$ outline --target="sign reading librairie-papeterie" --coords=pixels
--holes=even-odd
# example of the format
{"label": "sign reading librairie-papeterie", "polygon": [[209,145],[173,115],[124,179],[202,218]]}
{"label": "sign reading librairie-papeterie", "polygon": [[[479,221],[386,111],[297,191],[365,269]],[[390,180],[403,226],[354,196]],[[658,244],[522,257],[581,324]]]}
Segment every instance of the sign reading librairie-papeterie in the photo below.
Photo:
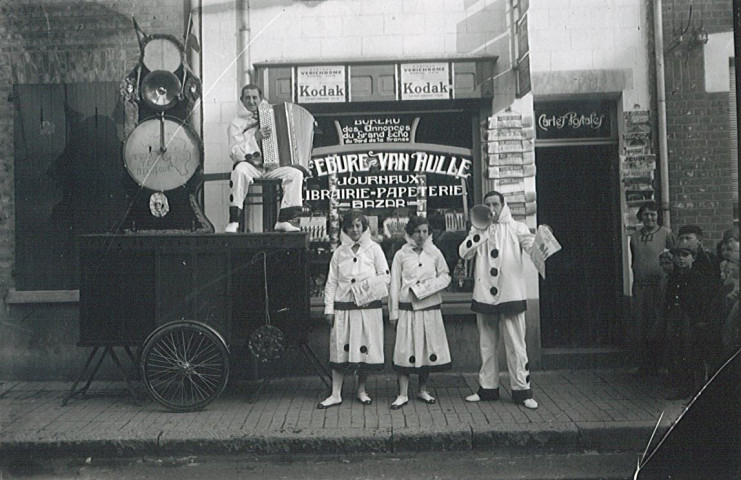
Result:
{"label": "sign reading librairie-papeterie", "polygon": [[400,64],[400,86],[401,100],[422,100],[445,99],[451,98],[450,65],[448,62],[432,62],[428,63],[404,63]]}
{"label": "sign reading librairie-papeterie", "polygon": [[324,65],[322,66],[306,66],[296,67],[297,97],[297,103],[341,103],[347,101],[346,67],[342,65]]}

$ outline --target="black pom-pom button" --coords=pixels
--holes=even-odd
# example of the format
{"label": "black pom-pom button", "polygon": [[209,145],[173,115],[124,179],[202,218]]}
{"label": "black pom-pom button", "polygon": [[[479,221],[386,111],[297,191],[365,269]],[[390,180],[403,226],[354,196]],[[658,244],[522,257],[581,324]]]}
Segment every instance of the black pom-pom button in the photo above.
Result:
{"label": "black pom-pom button", "polygon": [[361,346],[360,348],[360,352],[364,354],[366,354],[368,350],[367,346]]}
{"label": "black pom-pom button", "polygon": [[345,352],[349,352],[350,347],[349,344],[345,344],[344,346],[344,350]]}
{"label": "black pom-pom button", "polygon": [[491,268],[490,273],[493,276],[497,276],[498,274],[498,269],[496,268]]}
{"label": "black pom-pom button", "polygon": [[492,287],[490,290],[490,292],[492,296],[496,296],[498,293],[498,289],[496,287]]}
{"label": "black pom-pom button", "polygon": [[429,357],[431,362],[435,362],[437,360],[437,356],[435,354],[431,354],[433,355],[429,355],[431,356]]}
{"label": "black pom-pom button", "polygon": [[477,234],[473,237],[473,241],[476,243],[480,241],[480,235]]}
{"label": "black pom-pom button", "polygon": [[409,364],[410,363],[414,364],[416,361],[416,360],[415,356],[410,356],[409,360]]}
{"label": "black pom-pom button", "polygon": [[494,248],[490,253],[490,254],[492,258],[497,258],[499,255],[499,253],[498,249]]}

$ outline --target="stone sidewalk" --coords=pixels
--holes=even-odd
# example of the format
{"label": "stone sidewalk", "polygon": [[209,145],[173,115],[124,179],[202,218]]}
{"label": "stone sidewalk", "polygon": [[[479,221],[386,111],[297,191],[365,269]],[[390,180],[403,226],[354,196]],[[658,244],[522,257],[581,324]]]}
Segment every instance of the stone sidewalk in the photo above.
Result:
{"label": "stone sidewalk", "polygon": [[[507,376],[503,374],[500,402],[467,403],[463,398],[476,389],[476,374],[432,374],[428,388],[438,401],[432,406],[412,399],[401,411],[388,409],[396,394],[396,378],[388,373],[369,377],[368,388],[374,404],[365,407],[354,399],[352,379],[345,382],[343,405],[323,411],[315,408],[328,392],[318,377],[282,378],[263,383],[235,384],[202,412],[174,413],[147,399],[139,406],[120,382],[94,382],[87,396],[74,398],[63,408],[60,403],[71,384],[58,382],[2,382],[0,392],[0,455],[37,455],[119,456],[252,453],[263,454],[481,450],[493,451],[528,450],[570,452],[595,451],[643,451],[662,412],[661,433],[684,411],[683,402],[664,400],[666,393],[659,378],[635,380],[627,370],[562,370],[532,372],[533,392],[541,407],[533,411],[511,403]],[[410,392],[416,388],[416,377],[412,377]]]}

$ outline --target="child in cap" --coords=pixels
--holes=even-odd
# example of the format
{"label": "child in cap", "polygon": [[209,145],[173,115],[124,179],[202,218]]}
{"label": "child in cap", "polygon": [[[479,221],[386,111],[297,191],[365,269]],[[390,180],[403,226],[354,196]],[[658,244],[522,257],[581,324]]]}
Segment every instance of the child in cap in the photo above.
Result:
{"label": "child in cap", "polygon": [[713,294],[708,288],[709,283],[705,277],[692,268],[697,258],[697,251],[686,244],[671,250],[676,262],[674,270],[668,277],[665,301],[665,310],[667,325],[667,347],[669,359],[669,381],[672,388],[670,399],[684,399],[690,397],[704,384],[706,373],[704,360],[707,340],[705,333],[708,321],[706,308]]}

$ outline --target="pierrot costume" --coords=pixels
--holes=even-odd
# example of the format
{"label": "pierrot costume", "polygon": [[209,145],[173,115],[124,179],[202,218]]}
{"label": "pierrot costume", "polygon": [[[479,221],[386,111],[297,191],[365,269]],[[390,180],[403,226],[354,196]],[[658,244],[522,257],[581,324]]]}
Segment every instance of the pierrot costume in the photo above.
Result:
{"label": "pierrot costume", "polygon": [[401,373],[414,374],[442,371],[451,368],[451,358],[441,311],[442,296],[440,290],[421,300],[410,290],[414,285],[435,280],[443,280],[438,283],[438,288],[444,289],[451,281],[447,264],[441,252],[432,242],[432,236],[428,237],[423,246],[419,248],[414,241],[407,236],[407,242],[395,255],[392,263],[389,302],[389,319],[398,320],[393,357],[393,369]]}
{"label": "pierrot costume", "polygon": [[344,371],[355,370],[381,370],[384,366],[384,344],[382,304],[380,299],[363,305],[356,305],[352,287],[375,277],[380,277],[388,287],[390,281],[389,268],[381,246],[370,238],[370,229],[366,229],[357,243],[359,247],[355,253],[352,248],[355,243],[343,232],[341,236],[341,244],[333,254],[325,287],[325,315],[334,314],[334,320],[330,335],[329,351],[331,368]]}
{"label": "pierrot costume", "polygon": [[504,205],[498,219],[485,230],[473,228],[459,247],[459,255],[465,259],[474,258],[475,281],[471,309],[476,312],[482,365],[479,374],[479,396],[484,400],[493,400],[499,397],[499,371],[497,348],[500,335],[504,341],[513,402],[520,403],[532,397],[528,360],[525,341],[526,325],[525,315],[526,307],[526,285],[524,275],[524,253],[530,255],[535,237],[524,223],[513,220],[508,206]]}
{"label": "pierrot costume", "polygon": [[[280,206],[281,210],[279,221],[289,221],[292,213],[300,210],[303,204],[302,197],[303,173],[298,169],[288,166],[279,167],[269,171],[259,168],[248,162],[244,161],[247,154],[253,154],[261,151],[259,143],[255,137],[259,127],[256,116],[239,101],[239,109],[237,117],[233,119],[228,128],[229,148],[229,154],[233,162],[233,168],[230,178],[230,206],[241,208],[250,187],[256,178],[275,179],[281,180],[283,195]],[[267,104],[264,98],[261,103]]]}

